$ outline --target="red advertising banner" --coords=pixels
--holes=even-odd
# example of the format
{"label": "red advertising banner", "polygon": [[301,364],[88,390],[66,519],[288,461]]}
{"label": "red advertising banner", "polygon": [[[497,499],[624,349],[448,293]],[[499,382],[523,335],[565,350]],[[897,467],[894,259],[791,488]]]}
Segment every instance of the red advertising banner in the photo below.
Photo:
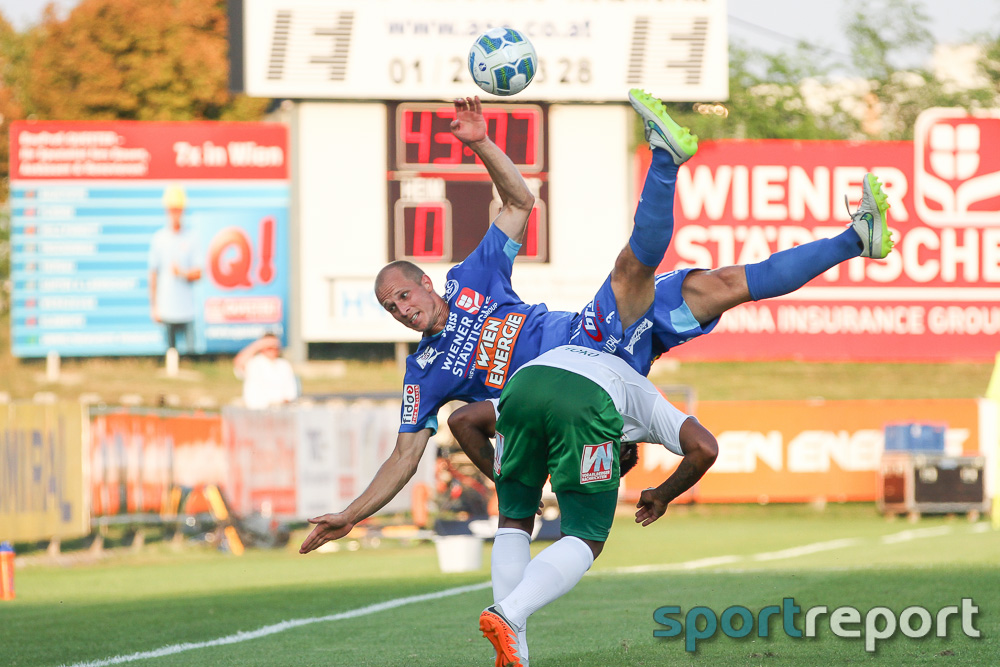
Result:
{"label": "red advertising banner", "polygon": [[[831,501],[875,501],[877,490],[877,474],[885,442],[884,429],[889,424],[921,422],[945,425],[945,453],[969,456],[980,454],[979,405],[975,399],[953,400],[809,401],[705,401],[698,404],[697,418],[715,435],[719,443],[719,458],[693,491],[680,501],[717,502],[807,502],[819,499]],[[643,488],[660,485],[673,471],[681,459],[659,445],[642,444],[638,466],[624,477],[626,499],[638,498]]]}
{"label": "red advertising banner", "polygon": [[284,179],[288,178],[287,128],[281,124],[265,123],[107,121],[16,121],[11,124],[10,180],[61,179]]}
{"label": "red advertising banner", "polygon": [[[975,118],[960,110],[932,109],[918,119],[914,142],[781,141],[704,141],[697,155],[678,174],[674,236],[660,271],[689,267],[714,268],[762,261],[775,252],[842,232],[850,219],[844,207],[845,194],[854,209],[860,199],[862,178],[868,170],[880,177],[891,204],[888,220],[897,246],[885,260],[852,259],[831,269],[791,295],[743,305],[726,313],[713,333],[669,351],[672,356],[684,359],[772,359],[913,361],[994,359],[1000,320],[1000,156],[1000,111]],[[637,153],[640,186],[649,162],[648,148]]]}

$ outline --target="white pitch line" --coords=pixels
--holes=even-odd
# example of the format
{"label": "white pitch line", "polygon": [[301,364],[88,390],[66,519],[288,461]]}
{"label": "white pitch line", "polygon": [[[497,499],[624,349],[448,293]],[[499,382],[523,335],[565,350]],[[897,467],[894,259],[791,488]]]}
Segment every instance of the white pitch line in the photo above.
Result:
{"label": "white pitch line", "polygon": [[145,659],[162,657],[196,649],[232,644],[267,636],[314,623],[349,619],[368,615],[414,603],[444,598],[491,587],[491,581],[476,584],[448,589],[437,592],[395,599],[340,613],[317,617],[304,618],[285,621],[247,632],[241,632],[215,639],[202,642],[191,642],[166,646],[158,649],[91,661],[75,663],[70,667],[102,667],[126,663]]}
{"label": "white pitch line", "polygon": [[[162,657],[196,649],[232,644],[267,636],[314,623],[349,619],[369,615],[414,603],[454,596],[491,587],[491,581],[425,594],[395,599],[336,614],[285,621],[248,632],[241,632],[208,641],[170,645],[158,649],[91,661],[74,663],[67,667],[104,667],[152,658]],[[859,538],[846,538],[809,544],[773,552],[764,552],[747,556],[728,555],[698,559],[676,563],[624,567],[597,571],[593,575],[612,574],[636,574],[671,571],[686,571],[731,564],[745,560],[764,561],[798,557],[830,550],[855,546],[863,541]],[[881,537],[882,543],[896,543],[910,540],[943,535],[951,532],[950,526],[910,530]],[[972,532],[983,532],[985,524],[977,524],[971,528]]]}
{"label": "white pitch line", "polygon": [[920,538],[942,536],[952,532],[952,527],[948,526],[939,526],[920,529],[907,530],[892,534],[883,536],[880,541],[885,544],[896,544]]}
{"label": "white pitch line", "polygon": [[755,554],[751,556],[752,560],[759,561],[767,561],[793,558],[825,551],[856,546],[862,542],[859,538],[847,538],[835,540],[809,544],[773,552],[767,552]]}
{"label": "white pitch line", "polygon": [[742,560],[741,556],[728,555],[728,556],[711,557],[677,563],[645,565],[622,567],[604,571],[599,571],[595,573],[612,572],[616,574],[638,574],[656,572],[691,570],[730,564]]}

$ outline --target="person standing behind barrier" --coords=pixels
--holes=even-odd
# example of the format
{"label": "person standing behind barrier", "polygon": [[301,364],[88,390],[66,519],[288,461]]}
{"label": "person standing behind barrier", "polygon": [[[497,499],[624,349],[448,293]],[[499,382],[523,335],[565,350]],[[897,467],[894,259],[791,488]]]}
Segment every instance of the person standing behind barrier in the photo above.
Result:
{"label": "person standing behind barrier", "polygon": [[243,400],[246,408],[261,409],[281,405],[295,400],[299,395],[299,387],[297,378],[291,365],[287,360],[280,357],[281,348],[279,339],[274,334],[268,333],[243,348],[234,359],[234,371],[237,377],[243,380]]}
{"label": "person standing behind barrier", "polygon": [[186,193],[179,185],[171,185],[164,190],[163,203],[167,212],[168,224],[154,233],[149,250],[149,278],[151,317],[154,322],[162,323],[165,327],[167,347],[177,349],[178,333],[183,336],[187,354],[195,351],[194,329],[193,324],[196,312],[194,285],[201,278],[200,255],[195,235],[183,226],[183,217],[186,204]]}

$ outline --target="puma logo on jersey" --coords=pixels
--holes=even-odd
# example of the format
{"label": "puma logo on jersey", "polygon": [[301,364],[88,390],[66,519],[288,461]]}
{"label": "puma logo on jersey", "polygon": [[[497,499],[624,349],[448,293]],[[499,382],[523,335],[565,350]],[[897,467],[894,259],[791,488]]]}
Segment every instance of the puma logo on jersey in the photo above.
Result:
{"label": "puma logo on jersey", "polygon": [[436,357],[443,353],[445,350],[435,350],[432,348],[428,348],[416,358],[416,362],[421,369],[425,369],[428,365],[432,364]]}
{"label": "puma logo on jersey", "polygon": [[652,327],[652,323],[648,318],[644,318],[641,323],[637,326],[632,335],[629,342],[625,347],[629,354],[634,354],[634,345],[638,342],[645,331]]}
{"label": "puma logo on jersey", "polygon": [[525,315],[521,313],[510,313],[502,320],[498,318],[490,317],[485,320],[480,336],[476,359],[476,368],[486,370],[487,374],[484,385],[496,388],[502,388],[505,383],[509,370],[513,349],[520,331],[521,327],[525,320]]}

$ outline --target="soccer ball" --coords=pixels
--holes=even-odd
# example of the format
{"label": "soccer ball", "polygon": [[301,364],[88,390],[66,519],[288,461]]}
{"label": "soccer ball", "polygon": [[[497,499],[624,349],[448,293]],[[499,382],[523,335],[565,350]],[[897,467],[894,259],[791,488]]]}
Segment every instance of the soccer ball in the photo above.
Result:
{"label": "soccer ball", "polygon": [[537,57],[533,44],[520,32],[512,28],[498,27],[486,31],[475,40],[469,54],[469,69],[475,83],[485,92],[502,96],[510,96],[518,93],[528,86],[537,71]]}

